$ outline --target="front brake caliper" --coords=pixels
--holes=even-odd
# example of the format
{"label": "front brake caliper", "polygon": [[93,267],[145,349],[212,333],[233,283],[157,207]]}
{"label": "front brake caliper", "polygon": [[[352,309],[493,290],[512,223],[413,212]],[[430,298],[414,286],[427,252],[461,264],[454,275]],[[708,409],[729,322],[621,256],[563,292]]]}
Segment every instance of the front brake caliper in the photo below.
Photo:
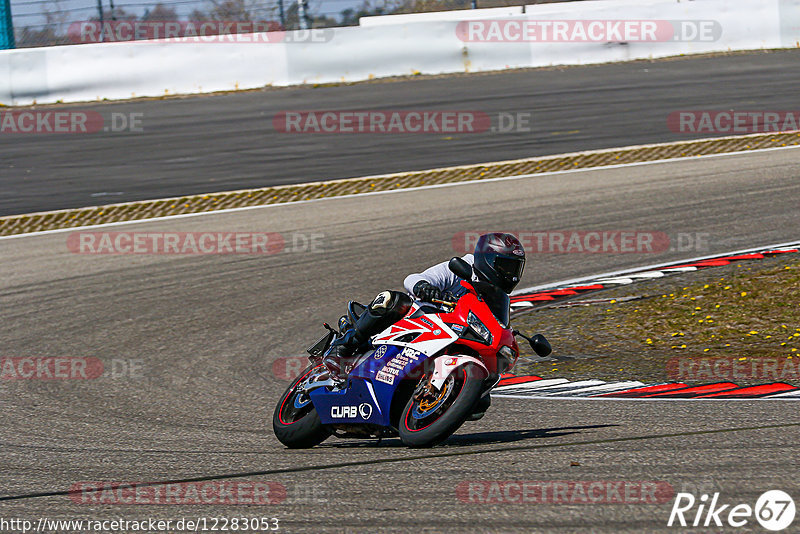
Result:
{"label": "front brake caliper", "polygon": [[413,394],[413,399],[419,403],[426,395],[435,395],[435,388],[432,387],[431,380],[432,376],[424,375],[419,383],[416,388]]}

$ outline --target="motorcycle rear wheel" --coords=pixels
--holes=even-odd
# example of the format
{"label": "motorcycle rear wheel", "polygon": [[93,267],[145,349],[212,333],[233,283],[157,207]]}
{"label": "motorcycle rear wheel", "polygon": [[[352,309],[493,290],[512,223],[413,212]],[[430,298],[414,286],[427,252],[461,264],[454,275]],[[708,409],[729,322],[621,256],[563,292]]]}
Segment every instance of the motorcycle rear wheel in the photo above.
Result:
{"label": "motorcycle rear wheel", "polygon": [[483,382],[481,369],[473,363],[468,363],[454,370],[448,377],[437,398],[416,400],[412,397],[407,403],[400,420],[398,430],[402,442],[408,447],[417,448],[431,447],[442,442],[460,428],[470,415],[480,397]]}
{"label": "motorcycle rear wheel", "polygon": [[300,373],[281,397],[276,406],[273,416],[273,430],[276,437],[282,444],[289,448],[309,448],[321,443],[331,435],[331,431],[322,425],[318,414],[311,401],[298,391],[298,387],[317,366],[311,365]]}

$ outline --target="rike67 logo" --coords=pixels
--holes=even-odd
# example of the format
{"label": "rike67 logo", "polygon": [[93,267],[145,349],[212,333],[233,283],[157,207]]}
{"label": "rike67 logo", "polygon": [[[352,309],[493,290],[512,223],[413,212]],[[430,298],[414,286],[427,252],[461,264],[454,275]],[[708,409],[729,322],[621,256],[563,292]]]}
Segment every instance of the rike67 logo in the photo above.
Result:
{"label": "rike67 logo", "polygon": [[771,490],[760,495],[753,506],[747,503],[733,504],[720,502],[720,493],[716,492],[710,498],[708,494],[703,494],[698,499],[691,493],[677,493],[667,524],[669,526],[712,528],[752,526],[753,519],[765,529],[771,531],[781,531],[790,526],[794,520],[796,512],[795,503],[790,495],[780,490]]}

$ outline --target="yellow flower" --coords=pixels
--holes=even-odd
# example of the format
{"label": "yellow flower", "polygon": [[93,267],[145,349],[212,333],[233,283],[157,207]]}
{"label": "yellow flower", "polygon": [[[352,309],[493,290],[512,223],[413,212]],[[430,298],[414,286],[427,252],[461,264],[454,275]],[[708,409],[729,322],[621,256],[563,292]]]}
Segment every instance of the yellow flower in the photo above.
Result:
{"label": "yellow flower", "polygon": [[747,359],[746,357],[742,357],[737,360],[739,361],[743,361]]}
{"label": "yellow flower", "polygon": [[748,333],[754,335],[758,334],[758,331],[752,330]]}
{"label": "yellow flower", "polygon": [[707,348],[703,350],[705,351],[703,352],[707,352],[711,349]]}
{"label": "yellow flower", "polygon": [[653,344],[653,342],[651,338],[647,338],[646,341],[647,344]]}
{"label": "yellow flower", "polygon": [[743,297],[747,295],[747,292],[742,292],[739,294]]}
{"label": "yellow flower", "polygon": [[731,288],[731,286],[725,286],[724,289],[726,289],[726,290]]}

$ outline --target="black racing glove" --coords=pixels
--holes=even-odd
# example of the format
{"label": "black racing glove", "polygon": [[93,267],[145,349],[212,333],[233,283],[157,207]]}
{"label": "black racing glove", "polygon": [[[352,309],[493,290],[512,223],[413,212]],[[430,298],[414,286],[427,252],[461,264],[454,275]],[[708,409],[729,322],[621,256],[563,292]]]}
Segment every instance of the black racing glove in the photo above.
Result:
{"label": "black racing glove", "polygon": [[441,300],[443,295],[441,290],[427,281],[423,280],[416,283],[413,288],[413,294],[423,301]]}

